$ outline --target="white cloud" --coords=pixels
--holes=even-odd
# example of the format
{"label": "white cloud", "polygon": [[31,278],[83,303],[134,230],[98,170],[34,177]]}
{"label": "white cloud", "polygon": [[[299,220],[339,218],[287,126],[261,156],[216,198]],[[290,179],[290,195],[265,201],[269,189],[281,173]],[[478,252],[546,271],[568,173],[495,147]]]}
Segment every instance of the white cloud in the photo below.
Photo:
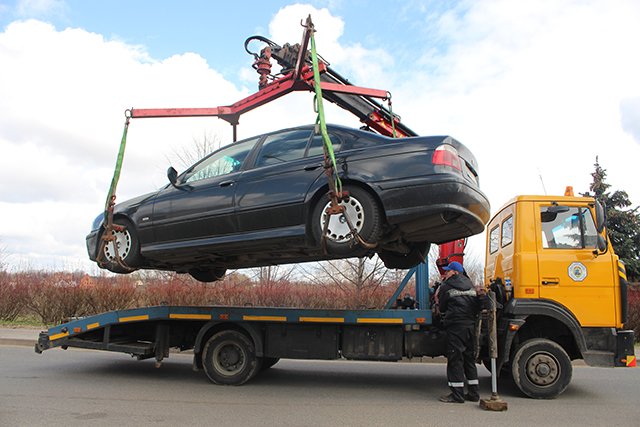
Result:
{"label": "white cloud", "polygon": [[[12,250],[37,262],[50,262],[53,257],[64,263],[69,256],[73,262],[84,252],[84,237],[93,218],[102,210],[111,179],[125,119],[125,108],[189,107],[226,105],[248,95],[225,80],[198,55],[191,53],[156,61],[148,57],[142,48],[114,41],[106,41],[102,36],[77,29],[56,30],[49,24],[34,20],[11,23],[0,36],[0,145],[3,155],[0,161],[0,192],[4,206],[0,211],[0,235]],[[141,120],[132,120],[118,195],[121,200],[153,190],[166,183],[167,155],[171,153],[170,147],[187,142],[222,125],[220,133],[228,137],[230,132],[226,124],[215,119]]]}

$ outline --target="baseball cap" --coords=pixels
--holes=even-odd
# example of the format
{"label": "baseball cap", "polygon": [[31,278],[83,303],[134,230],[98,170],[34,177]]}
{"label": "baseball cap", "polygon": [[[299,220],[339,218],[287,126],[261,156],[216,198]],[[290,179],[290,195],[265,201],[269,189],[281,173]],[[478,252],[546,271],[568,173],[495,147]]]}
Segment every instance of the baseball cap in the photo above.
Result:
{"label": "baseball cap", "polygon": [[464,270],[462,265],[458,262],[454,261],[455,262],[452,262],[446,267],[441,268],[446,271],[449,270],[453,270],[460,273],[463,273]]}

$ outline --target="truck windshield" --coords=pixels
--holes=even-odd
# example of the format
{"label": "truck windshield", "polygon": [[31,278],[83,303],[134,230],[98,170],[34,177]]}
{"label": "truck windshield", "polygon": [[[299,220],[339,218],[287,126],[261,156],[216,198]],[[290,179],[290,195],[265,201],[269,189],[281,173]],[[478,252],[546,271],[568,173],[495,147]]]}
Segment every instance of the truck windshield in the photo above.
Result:
{"label": "truck windshield", "polygon": [[548,211],[548,207],[542,206],[541,210],[542,242],[543,248],[554,249],[595,249],[597,241],[597,232],[593,218],[589,209],[577,207],[572,207],[566,212],[553,213]]}

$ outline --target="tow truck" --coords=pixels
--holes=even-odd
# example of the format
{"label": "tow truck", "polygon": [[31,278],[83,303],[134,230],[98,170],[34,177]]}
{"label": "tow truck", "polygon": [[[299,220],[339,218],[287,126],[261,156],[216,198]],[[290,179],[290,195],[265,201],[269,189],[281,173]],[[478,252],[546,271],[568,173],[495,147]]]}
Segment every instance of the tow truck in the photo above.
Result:
{"label": "tow truck", "polygon": [[[604,208],[592,197],[576,197],[569,191],[563,196],[518,196],[499,209],[487,226],[484,290],[495,296],[494,310],[486,310],[478,326],[478,363],[492,364],[501,375],[510,377],[524,394],[533,398],[555,398],[566,389],[572,378],[572,360],[583,359],[589,366],[612,367],[635,367],[634,332],[623,329],[628,319],[626,273],[607,236]],[[428,264],[424,263],[410,270],[383,309],[333,310],[294,308],[215,306],[157,306],[107,312],[55,326],[41,333],[35,348],[37,353],[56,347],[66,349],[70,347],[127,353],[140,360],[154,358],[158,367],[170,354],[170,349],[193,350],[193,369],[202,370],[216,384],[241,385],[282,359],[335,359],[387,361],[446,355],[446,334],[433,298],[434,288],[429,286]],[[256,59],[255,67],[261,74],[261,88],[259,92],[231,106],[212,109],[132,110],[132,117],[220,116],[236,127],[240,114],[292,90],[309,90],[314,85],[310,79],[305,49],[312,26],[307,25],[302,44],[297,47],[280,47],[270,42]],[[386,92],[357,88],[324,65],[323,96],[358,115],[365,124],[379,132],[412,136],[413,132],[373,98],[389,99]],[[437,267],[441,269],[452,261],[463,262],[464,240],[441,245]],[[289,70],[278,78],[270,77],[266,58],[274,57]],[[398,298],[414,274],[416,285],[416,298]],[[489,325],[496,324],[493,335]]]}

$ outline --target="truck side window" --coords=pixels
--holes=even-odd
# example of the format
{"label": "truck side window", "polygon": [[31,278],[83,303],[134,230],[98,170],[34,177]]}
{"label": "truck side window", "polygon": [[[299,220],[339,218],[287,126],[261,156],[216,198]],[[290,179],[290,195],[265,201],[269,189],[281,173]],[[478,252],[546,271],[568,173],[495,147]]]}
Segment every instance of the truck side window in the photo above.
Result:
{"label": "truck side window", "polygon": [[490,235],[490,246],[489,250],[491,254],[495,253],[499,248],[499,237],[500,229],[498,225],[491,230]]}
{"label": "truck side window", "polygon": [[503,220],[502,227],[502,234],[501,245],[503,248],[512,243],[513,239],[513,215],[512,215],[504,221]]}
{"label": "truck side window", "polygon": [[543,248],[556,249],[595,249],[597,240],[597,233],[591,213],[589,209],[577,207],[571,207],[565,212],[550,213],[546,207],[541,207],[542,244]]}

